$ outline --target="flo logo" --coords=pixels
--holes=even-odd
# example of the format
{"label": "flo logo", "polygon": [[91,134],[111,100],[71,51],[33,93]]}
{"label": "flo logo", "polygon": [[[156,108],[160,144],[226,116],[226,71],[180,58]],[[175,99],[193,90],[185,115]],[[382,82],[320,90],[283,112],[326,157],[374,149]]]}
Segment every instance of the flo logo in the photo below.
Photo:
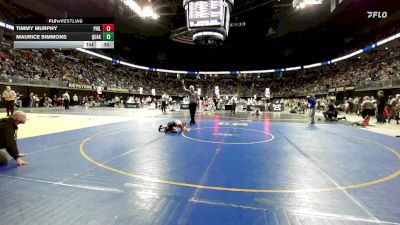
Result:
{"label": "flo logo", "polygon": [[369,18],[377,18],[382,19],[387,18],[388,14],[386,11],[381,12],[379,11],[367,11],[368,17]]}

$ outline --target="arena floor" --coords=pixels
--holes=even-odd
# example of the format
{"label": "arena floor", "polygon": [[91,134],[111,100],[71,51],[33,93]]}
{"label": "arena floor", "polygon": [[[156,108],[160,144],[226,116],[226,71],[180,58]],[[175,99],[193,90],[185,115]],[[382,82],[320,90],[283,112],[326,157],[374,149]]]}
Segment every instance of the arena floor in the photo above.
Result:
{"label": "arena floor", "polygon": [[206,112],[198,113],[196,125],[187,134],[165,134],[157,130],[158,126],[174,119],[188,120],[188,112],[170,112],[163,116],[160,111],[141,109],[83,109],[73,108],[68,111],[60,109],[41,109],[27,110],[29,121],[20,127],[18,144],[20,151],[29,154],[25,159],[30,165],[19,167],[12,161],[0,169],[0,213],[1,217],[0,224],[9,225],[64,225],[71,224],[108,225],[170,225],[174,224],[191,225],[244,225],[277,224],[281,225],[332,224],[400,224],[400,139],[349,126],[344,123],[319,123],[310,125],[306,116],[286,113],[269,113],[259,117],[249,117],[246,112],[239,112],[232,116],[229,112],[218,112],[212,115]]}

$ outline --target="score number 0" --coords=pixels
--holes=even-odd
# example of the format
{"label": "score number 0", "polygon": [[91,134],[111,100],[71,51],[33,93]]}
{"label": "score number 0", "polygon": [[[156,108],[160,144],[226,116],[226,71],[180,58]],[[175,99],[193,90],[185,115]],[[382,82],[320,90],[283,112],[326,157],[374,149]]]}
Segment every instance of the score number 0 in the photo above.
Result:
{"label": "score number 0", "polygon": [[114,32],[114,24],[103,24],[103,32]]}

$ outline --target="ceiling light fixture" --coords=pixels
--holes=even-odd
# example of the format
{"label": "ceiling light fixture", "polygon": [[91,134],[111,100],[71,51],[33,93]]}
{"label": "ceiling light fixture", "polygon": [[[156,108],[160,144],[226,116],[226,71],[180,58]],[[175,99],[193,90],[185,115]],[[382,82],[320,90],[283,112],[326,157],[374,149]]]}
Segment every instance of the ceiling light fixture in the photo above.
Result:
{"label": "ceiling light fixture", "polygon": [[308,5],[313,5],[322,4],[323,2],[323,0],[293,0],[293,8],[298,9],[302,9],[304,8]]}
{"label": "ceiling light fixture", "polygon": [[142,8],[133,0],[121,0],[126,6],[134,12],[140,17],[144,19],[147,18],[151,18],[155,20],[159,18],[159,17],[150,6],[145,6],[147,7]]}

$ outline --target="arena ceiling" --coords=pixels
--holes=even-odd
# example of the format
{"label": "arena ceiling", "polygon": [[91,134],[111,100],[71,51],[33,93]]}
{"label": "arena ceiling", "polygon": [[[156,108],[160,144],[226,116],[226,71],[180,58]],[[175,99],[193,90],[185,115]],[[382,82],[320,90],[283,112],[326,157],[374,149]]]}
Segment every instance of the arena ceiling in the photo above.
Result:
{"label": "arena ceiling", "polygon": [[[84,16],[91,17],[114,17],[122,27],[121,31],[125,33],[139,31],[142,35],[157,36],[164,35],[174,29],[185,26],[184,10],[182,4],[182,0],[139,0],[139,5],[143,6],[150,5],[162,17],[156,21],[150,20],[143,20],[138,17],[123,5],[121,0],[60,0],[56,1],[52,0],[11,0],[13,3],[29,9],[42,15],[56,17],[62,17],[66,16],[73,17],[80,17]],[[267,33],[270,27],[275,28],[279,12],[282,8],[287,9],[292,9],[291,4],[292,0],[236,0],[232,16],[232,22],[245,22],[258,25],[258,31]],[[122,26],[129,25],[129,27]]]}
{"label": "arena ceiling", "polygon": [[[368,42],[374,35],[390,29],[398,29],[400,9],[400,1],[386,0],[344,0],[331,14],[330,0],[324,0],[324,4],[299,10],[292,9],[292,0],[236,0],[231,17],[231,23],[245,22],[247,26],[239,27],[232,27],[228,38],[223,45],[212,49],[175,42],[171,40],[171,35],[180,28],[185,27],[185,15],[181,0],[139,0],[142,6],[151,5],[160,16],[158,20],[144,20],[140,18],[122,4],[120,0],[7,0],[46,17],[115,17],[117,48],[112,54],[122,56],[132,62],[153,67],[160,67],[172,69],[204,70],[227,69],[232,70],[276,68],[316,62],[334,57],[348,49],[357,47],[364,42]],[[388,18],[381,20],[368,20],[366,11],[388,11]]]}

